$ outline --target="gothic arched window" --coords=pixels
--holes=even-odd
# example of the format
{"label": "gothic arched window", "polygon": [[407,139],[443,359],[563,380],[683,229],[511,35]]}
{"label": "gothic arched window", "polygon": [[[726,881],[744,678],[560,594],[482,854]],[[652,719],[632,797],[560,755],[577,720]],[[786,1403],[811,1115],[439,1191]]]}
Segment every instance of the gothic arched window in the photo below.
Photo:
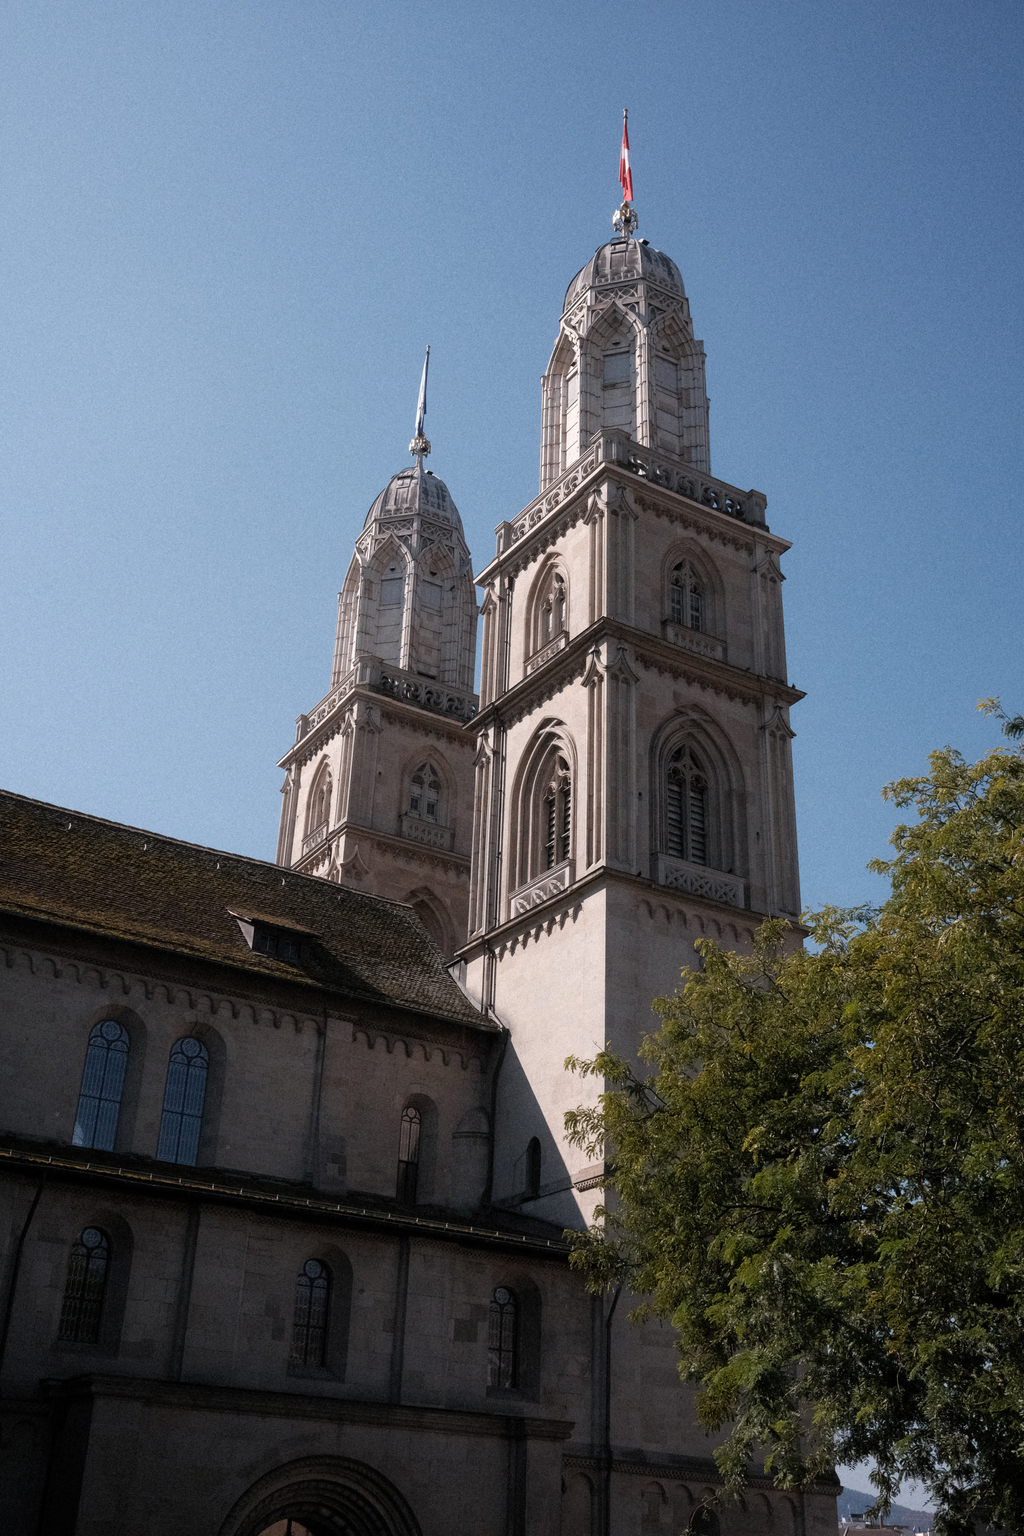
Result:
{"label": "gothic arched window", "polygon": [[58,1340],[79,1343],[95,1343],[99,1338],[102,1308],[109,1258],[109,1242],[105,1233],[94,1227],[87,1227],[79,1235],[71,1247],[58,1334]]}
{"label": "gothic arched window", "polygon": [[291,1359],[294,1364],[312,1366],[324,1366],[326,1358],[327,1329],[330,1283],[328,1270],[322,1262],[311,1258],[305,1262],[297,1276],[295,1298]]}
{"label": "gothic arched window", "polygon": [[529,655],[534,654],[568,631],[568,590],[565,573],[554,565],[541,574],[533,591],[527,626]]}
{"label": "gothic arched window", "polygon": [[665,794],[666,816],[666,853],[699,864],[708,863],[708,782],[703,767],[687,745],[676,750],[669,759]]}
{"label": "gothic arched window", "polygon": [[332,793],[332,782],[330,773],[325,763],[321,768],[313,784],[308,805],[306,823],[306,836],[329,825]]}
{"label": "gothic arched window", "polygon": [[670,617],[673,623],[701,632],[707,629],[707,595],[704,581],[687,561],[682,561],[674,567],[670,579]]}
{"label": "gothic arched window", "polygon": [[96,1024],[90,1032],[72,1140],[74,1146],[107,1150],[113,1150],[130,1042],[126,1030],[117,1021],[107,1020]]}
{"label": "gothic arched window", "polygon": [[181,1164],[192,1165],[196,1164],[209,1066],[209,1052],[200,1041],[191,1036],[177,1041],[171,1052],[166,1082],[157,1153],[158,1159]]}
{"label": "gothic arched window", "polygon": [[399,1201],[406,1204],[416,1203],[420,1152],[420,1144],[422,1125],[421,1112],[413,1105],[407,1105],[403,1112],[400,1127],[400,1140],[396,1196]]}
{"label": "gothic arched window", "polygon": [[544,868],[550,869],[567,860],[570,856],[572,804],[571,778],[568,762],[560,755],[555,758],[552,775],[545,788],[543,804]]}
{"label": "gothic arched window", "polygon": [[409,799],[409,814],[422,820],[437,823],[442,821],[440,808],[441,804],[442,785],[440,776],[433,764],[428,761],[417,768],[412,777]]}
{"label": "gothic arched window", "polygon": [[518,1320],[518,1308],[514,1293],[503,1285],[493,1291],[489,1311],[488,1338],[488,1370],[487,1383],[488,1387],[511,1388],[517,1386]]}

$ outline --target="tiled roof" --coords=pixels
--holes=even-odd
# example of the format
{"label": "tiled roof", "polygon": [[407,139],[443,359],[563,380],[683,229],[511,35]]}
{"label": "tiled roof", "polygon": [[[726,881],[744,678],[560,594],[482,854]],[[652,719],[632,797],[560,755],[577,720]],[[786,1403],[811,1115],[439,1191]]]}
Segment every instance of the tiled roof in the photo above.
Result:
{"label": "tiled roof", "polygon": [[[256,976],[311,983],[340,995],[399,1006],[492,1030],[448,974],[443,960],[409,907],[264,862],[203,847],[0,791],[0,911],[61,923],[183,955],[243,968]],[[298,965],[250,950],[234,913],[314,934]]]}

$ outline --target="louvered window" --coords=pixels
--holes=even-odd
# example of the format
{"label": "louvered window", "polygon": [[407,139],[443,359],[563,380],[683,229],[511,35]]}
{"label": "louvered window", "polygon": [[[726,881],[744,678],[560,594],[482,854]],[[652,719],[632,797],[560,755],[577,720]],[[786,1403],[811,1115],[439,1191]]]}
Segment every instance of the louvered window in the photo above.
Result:
{"label": "louvered window", "polygon": [[694,863],[704,864],[708,863],[708,797],[707,780],[699,761],[687,746],[676,751],[670,759],[667,776],[665,799],[666,811],[666,853]]}
{"label": "louvered window", "polygon": [[556,760],[553,776],[548,786],[544,801],[544,846],[545,868],[552,868],[569,858],[571,847],[572,794],[569,767],[565,759],[559,756]]}

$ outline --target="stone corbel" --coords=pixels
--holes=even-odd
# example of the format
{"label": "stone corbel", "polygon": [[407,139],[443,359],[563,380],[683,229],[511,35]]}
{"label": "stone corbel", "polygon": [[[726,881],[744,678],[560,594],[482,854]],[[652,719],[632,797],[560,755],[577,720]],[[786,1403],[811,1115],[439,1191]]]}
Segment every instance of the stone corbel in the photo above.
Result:
{"label": "stone corbel", "polygon": [[796,734],[789,726],[784,716],[782,706],[777,702],[769,718],[762,724],[761,729],[766,730],[773,734],[783,736],[792,740]]}
{"label": "stone corbel", "polygon": [[628,663],[626,647],[621,644],[617,646],[614,659],[608,663],[605,669],[605,676],[615,680],[635,684],[639,683],[639,678]]}
{"label": "stone corbel", "polygon": [[361,856],[359,847],[357,843],[351,853],[346,859],[339,861],[337,866],[340,876],[346,880],[363,880],[371,872]]}

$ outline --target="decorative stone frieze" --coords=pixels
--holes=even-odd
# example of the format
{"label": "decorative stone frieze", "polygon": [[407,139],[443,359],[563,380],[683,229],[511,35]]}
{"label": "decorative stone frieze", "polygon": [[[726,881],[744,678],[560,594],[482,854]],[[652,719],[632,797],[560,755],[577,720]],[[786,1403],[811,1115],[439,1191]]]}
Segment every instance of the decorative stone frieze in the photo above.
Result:
{"label": "decorative stone frieze", "polygon": [[510,901],[510,915],[514,918],[522,915],[569,888],[573,882],[573,861],[569,860],[553,870],[546,871],[513,894]]}

